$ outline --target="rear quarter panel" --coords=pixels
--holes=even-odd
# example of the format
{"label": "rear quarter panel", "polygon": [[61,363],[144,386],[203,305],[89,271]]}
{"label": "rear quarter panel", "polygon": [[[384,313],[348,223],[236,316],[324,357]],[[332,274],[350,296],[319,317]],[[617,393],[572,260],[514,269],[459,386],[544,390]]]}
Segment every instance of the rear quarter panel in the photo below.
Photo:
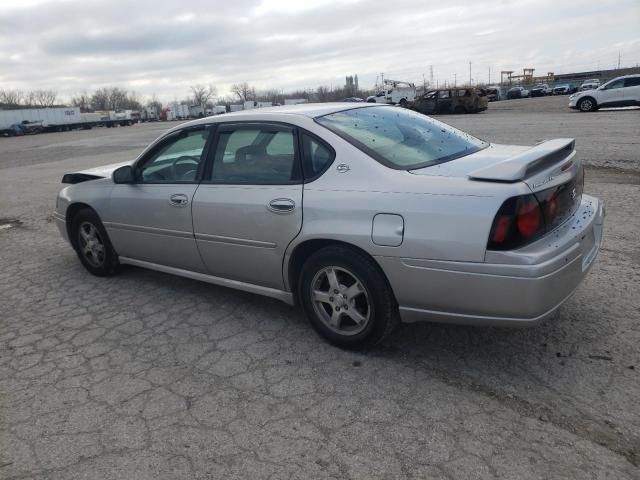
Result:
{"label": "rear quarter panel", "polygon": [[[487,241],[494,216],[505,199],[511,196],[531,192],[523,183],[509,184],[471,181],[466,178],[456,178],[440,176],[416,175],[403,170],[394,170],[382,165],[333,133],[316,124],[314,132],[329,142],[336,151],[336,159],[329,169],[318,179],[304,186],[303,225],[300,233],[288,250],[289,254],[298,244],[311,239],[333,239],[358,246],[374,256],[387,256],[441,260],[484,262]],[[402,244],[396,247],[379,246],[373,243],[372,236],[373,217],[381,212],[401,215],[404,220],[404,234]],[[346,173],[338,172],[337,165],[348,165]]]}

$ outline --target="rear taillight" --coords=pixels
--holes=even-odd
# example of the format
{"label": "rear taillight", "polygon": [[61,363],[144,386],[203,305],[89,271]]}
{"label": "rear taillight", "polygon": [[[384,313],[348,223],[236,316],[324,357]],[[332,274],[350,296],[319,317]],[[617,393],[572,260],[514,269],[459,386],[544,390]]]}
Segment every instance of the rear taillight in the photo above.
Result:
{"label": "rear taillight", "polygon": [[535,196],[531,194],[517,197],[513,197],[504,202],[494,219],[487,248],[491,250],[506,250],[518,248],[536,239],[546,231],[545,222],[542,209]]}

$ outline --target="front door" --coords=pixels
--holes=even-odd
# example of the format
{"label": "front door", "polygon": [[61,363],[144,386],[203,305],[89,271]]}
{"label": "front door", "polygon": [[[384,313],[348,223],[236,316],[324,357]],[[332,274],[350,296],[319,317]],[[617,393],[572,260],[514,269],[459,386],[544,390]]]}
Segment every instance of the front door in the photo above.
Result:
{"label": "front door", "polygon": [[206,147],[210,134],[210,127],[200,126],[179,131],[163,140],[138,161],[135,167],[136,184],[116,184],[110,200],[109,217],[105,225],[116,251],[121,256],[188,270],[203,272],[205,268],[199,255],[193,233],[191,210],[193,197],[198,187],[206,155]]}
{"label": "front door", "polygon": [[219,125],[217,132],[212,167],[196,192],[192,207],[195,237],[202,258],[211,275],[277,289],[283,289],[283,259],[286,248],[299,232],[302,225],[302,175],[297,143],[297,133],[294,128],[278,124],[254,123]]}
{"label": "front door", "polygon": [[610,83],[603,87],[599,94],[598,105],[604,107],[612,107],[624,105],[624,79],[620,79]]}

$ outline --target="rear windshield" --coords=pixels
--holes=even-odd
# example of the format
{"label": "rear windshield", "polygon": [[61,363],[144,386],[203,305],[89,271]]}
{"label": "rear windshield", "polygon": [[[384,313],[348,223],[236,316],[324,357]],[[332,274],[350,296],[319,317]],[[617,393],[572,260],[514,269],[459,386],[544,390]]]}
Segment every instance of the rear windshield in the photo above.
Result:
{"label": "rear windshield", "polygon": [[485,142],[429,117],[400,107],[388,106],[377,107],[373,106],[337,112],[317,118],[316,121],[340,136],[381,163],[391,168],[408,170],[430,166],[449,161],[475,152],[487,146]]}

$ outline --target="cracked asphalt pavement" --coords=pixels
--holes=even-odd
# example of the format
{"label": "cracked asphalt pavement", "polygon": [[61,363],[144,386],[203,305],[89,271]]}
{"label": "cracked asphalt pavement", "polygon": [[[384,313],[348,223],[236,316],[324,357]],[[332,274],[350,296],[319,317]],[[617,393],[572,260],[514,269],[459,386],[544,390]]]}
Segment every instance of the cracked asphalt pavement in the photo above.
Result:
{"label": "cracked asphalt pavement", "polygon": [[346,352],[327,345],[312,330],[299,310],[266,298],[141,269],[129,268],[109,279],[93,277],[83,269],[70,247],[60,237],[50,215],[63,172],[130,159],[170,125],[162,124],[50,134],[0,140],[0,479],[438,479],[497,478],[520,479],[640,479],[640,246],[640,110],[582,114],[566,110],[566,97],[491,103],[489,111],[476,115],[439,117],[447,122],[492,141],[524,144],[551,137],[575,137],[580,153],[587,163],[586,190],[608,202],[603,248],[587,280],[553,318],[535,328],[517,330],[424,324],[403,325],[384,345],[366,351]]}

